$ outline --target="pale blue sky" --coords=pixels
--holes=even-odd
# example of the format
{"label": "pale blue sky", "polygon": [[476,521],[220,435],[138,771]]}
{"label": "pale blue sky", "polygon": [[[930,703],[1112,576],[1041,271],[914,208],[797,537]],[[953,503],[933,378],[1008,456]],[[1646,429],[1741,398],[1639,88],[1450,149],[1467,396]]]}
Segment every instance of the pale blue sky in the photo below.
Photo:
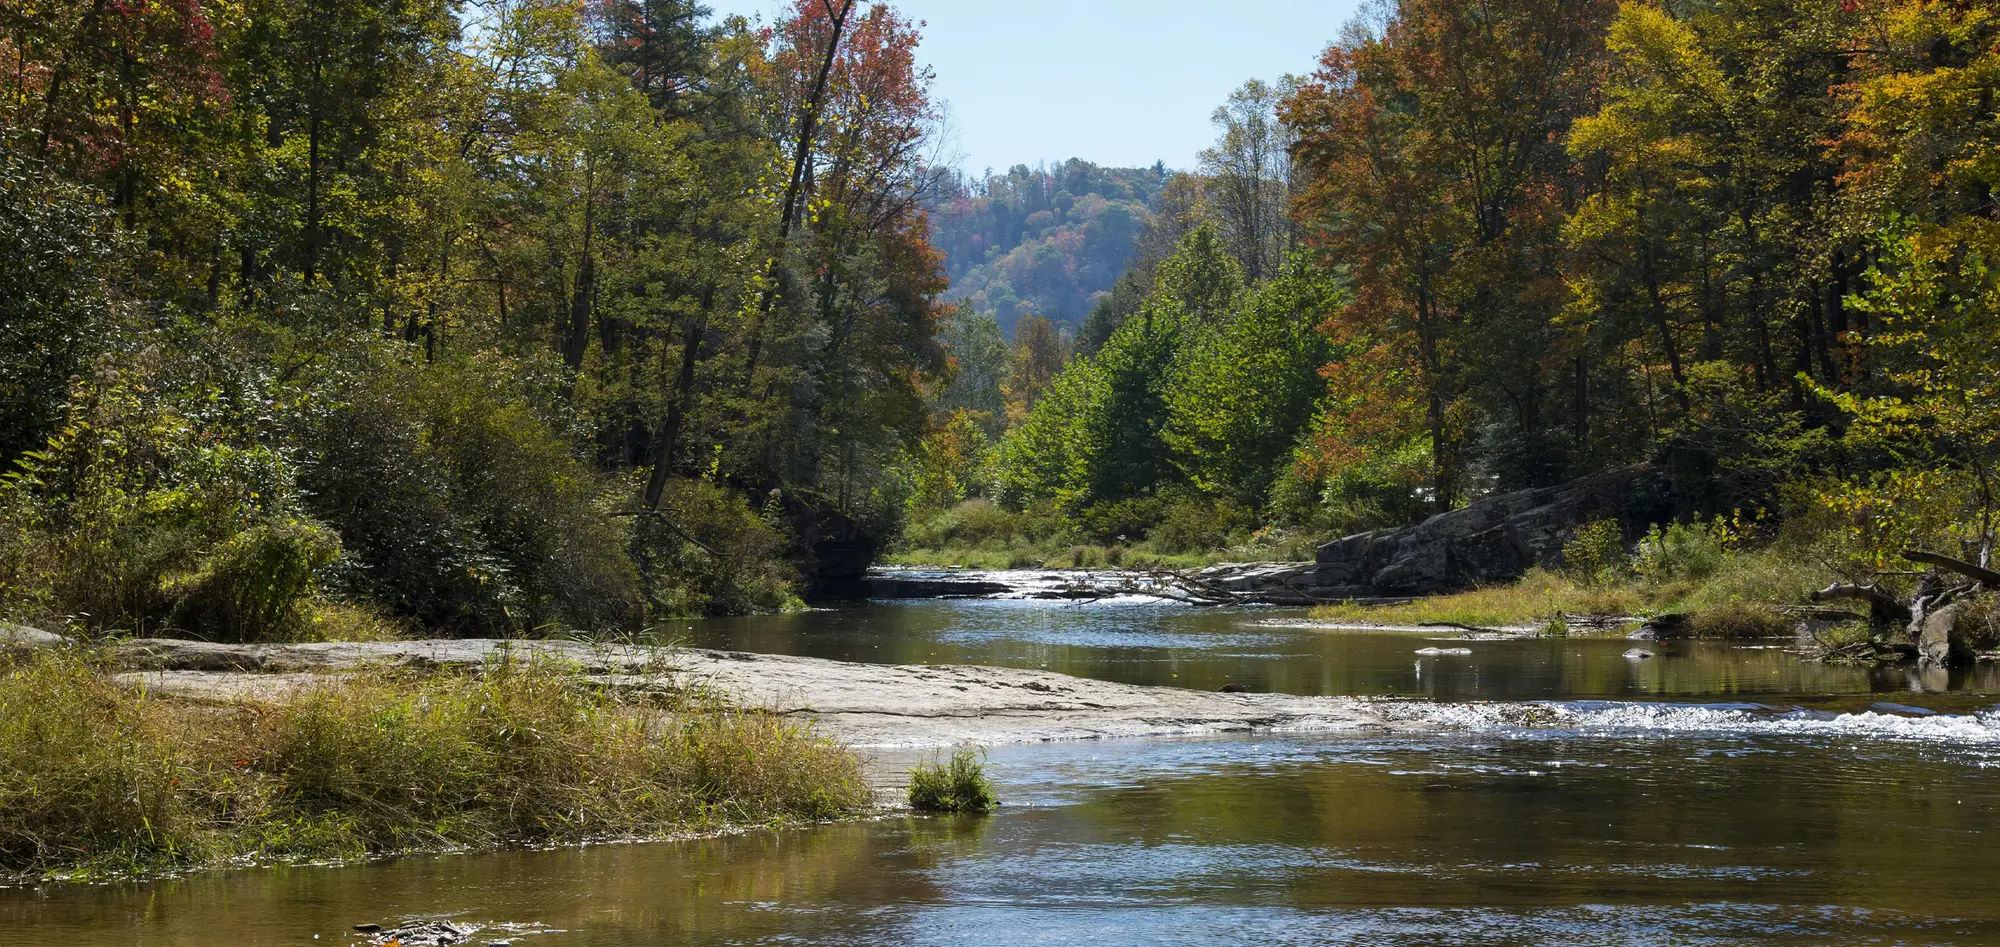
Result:
{"label": "pale blue sky", "polygon": [[[949,103],[963,168],[970,172],[1077,157],[1112,166],[1149,166],[1157,159],[1174,168],[1189,168],[1214,135],[1208,117],[1232,89],[1251,77],[1273,80],[1286,73],[1310,73],[1321,52],[1359,8],[1359,0],[1227,0],[1223,3],[1186,0],[897,0],[892,5],[912,19],[926,21],[919,57],[936,72],[935,94]],[[720,14],[772,15],[784,5],[778,0],[703,0]]]}

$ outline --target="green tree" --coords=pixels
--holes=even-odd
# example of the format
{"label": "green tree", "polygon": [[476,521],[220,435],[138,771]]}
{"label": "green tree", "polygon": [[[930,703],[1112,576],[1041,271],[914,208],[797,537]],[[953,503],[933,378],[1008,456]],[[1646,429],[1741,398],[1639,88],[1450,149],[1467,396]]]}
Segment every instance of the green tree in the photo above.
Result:
{"label": "green tree", "polygon": [[1334,281],[1298,262],[1249,295],[1239,312],[1206,344],[1192,346],[1174,374],[1166,393],[1168,420],[1162,436],[1183,471],[1201,490],[1226,497],[1253,510],[1267,501],[1272,484],[1291,462],[1294,449],[1324,402],[1327,386],[1318,369],[1337,355],[1332,340],[1319,330],[1320,324],[1343,303]]}

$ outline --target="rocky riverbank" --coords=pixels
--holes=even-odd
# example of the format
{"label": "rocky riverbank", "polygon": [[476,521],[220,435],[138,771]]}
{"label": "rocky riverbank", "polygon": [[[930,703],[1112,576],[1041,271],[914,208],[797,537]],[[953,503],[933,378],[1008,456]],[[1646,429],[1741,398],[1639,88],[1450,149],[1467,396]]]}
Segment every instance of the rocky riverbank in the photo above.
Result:
{"label": "rocky riverbank", "polygon": [[1595,520],[1615,520],[1629,541],[1643,533],[1648,525],[1670,519],[1663,474],[1650,464],[1642,463],[1602,471],[1558,486],[1521,490],[1486,498],[1407,527],[1364,532],[1318,546],[1314,563],[1221,564],[1196,574],[1196,580],[1249,601],[1277,604],[1310,605],[1354,600],[1393,599],[1461,591],[1479,585],[1514,581],[1535,565],[1559,564],[1563,543],[1578,525]]}
{"label": "rocky riverbank", "polygon": [[573,643],[470,640],[408,642],[233,645],[166,639],[135,639],[111,645],[110,652],[126,683],[191,700],[252,700],[305,686],[327,675],[383,666],[479,666],[503,654],[549,656],[573,662],[594,678],[627,688],[709,686],[747,705],[818,720],[823,730],[856,747],[916,747],[1265,730],[1357,730],[1426,726],[1406,705],[1362,699],[1200,691],[1110,683],[1037,670],[961,665],[878,665],[742,652]]}

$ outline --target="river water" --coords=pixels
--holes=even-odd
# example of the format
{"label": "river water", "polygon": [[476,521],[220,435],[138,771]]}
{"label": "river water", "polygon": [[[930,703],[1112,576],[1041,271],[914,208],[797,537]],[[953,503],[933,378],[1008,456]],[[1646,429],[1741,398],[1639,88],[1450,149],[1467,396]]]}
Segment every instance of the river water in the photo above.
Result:
{"label": "river water", "polygon": [[[2000,944],[2000,718],[1991,669],[1937,677],[1805,664],[1779,649],[1645,643],[1659,657],[1628,660],[1624,640],[1436,641],[1431,633],[1310,630],[1293,611],[963,600],[880,604],[832,612],[712,622],[675,630],[691,644],[885,662],[1010,664],[1122,681],[1314,693],[1419,696],[1457,702],[1458,729],[1430,736],[1291,734],[994,747],[989,760],[1006,805],[993,817],[909,817],[689,841],[199,874],[155,883],[0,890],[0,945],[354,944],[351,924],[439,916],[485,926],[480,940],[510,939],[523,947],[763,944],[901,945],[1238,944]],[[1548,700],[1553,726],[1511,728],[1480,699]],[[910,751],[881,751],[880,766],[907,766]],[[1468,648],[1464,655],[1417,655],[1425,647]]]}

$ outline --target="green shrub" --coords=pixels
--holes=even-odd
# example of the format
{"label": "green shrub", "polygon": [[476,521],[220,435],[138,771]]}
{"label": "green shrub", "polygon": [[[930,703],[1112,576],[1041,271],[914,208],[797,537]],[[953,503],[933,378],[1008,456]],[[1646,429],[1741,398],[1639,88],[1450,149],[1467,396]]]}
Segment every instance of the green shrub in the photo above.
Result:
{"label": "green shrub", "polygon": [[236,640],[293,636],[299,629],[316,572],[333,562],[339,551],[338,539],[329,530],[304,520],[254,526],[227,539],[191,572],[168,577],[164,587],[181,601],[175,611],[176,624]]}
{"label": "green shrub", "polygon": [[1674,523],[1663,527],[1653,526],[1639,544],[1633,567],[1640,575],[1657,582],[1682,580],[1704,581],[1722,568],[1736,538],[1727,523],[1719,517],[1711,522]]}
{"label": "green shrub", "polygon": [[982,753],[971,750],[956,751],[948,763],[941,763],[934,758],[913,768],[908,793],[909,803],[915,810],[937,812],[983,812],[998,807],[998,800],[994,785],[983,771]]}
{"label": "green shrub", "polygon": [[1155,551],[1170,555],[1218,549],[1225,546],[1232,532],[1245,531],[1254,524],[1254,518],[1229,503],[1206,497],[1174,497],[1166,503],[1160,522],[1147,533],[1148,543]]}
{"label": "green shrub", "polygon": [[329,342],[331,367],[303,382],[310,394],[286,421],[303,450],[300,480],[314,514],[337,530],[347,553],[332,573],[350,597],[375,599],[392,611],[445,634],[505,636],[556,627],[633,628],[640,624],[643,596],[629,550],[633,541],[629,520],[610,515],[632,494],[576,457],[553,421],[508,377],[507,366],[475,360],[418,364],[367,342]]}
{"label": "green shrub", "polygon": [[14,138],[9,127],[0,124],[0,469],[9,468],[22,452],[42,445],[65,415],[65,402],[77,378],[86,375],[101,350],[114,341],[119,312],[110,289],[114,255],[122,249],[110,208],[83,186],[66,182],[31,157],[37,150]]}
{"label": "green shrub", "polygon": [[1159,496],[1143,496],[1114,501],[1099,502],[1083,509],[1076,518],[1078,532],[1092,540],[1129,542],[1146,536],[1164,517],[1167,502]]}
{"label": "green shrub", "polygon": [[1700,608],[1690,618],[1690,631],[1693,637],[1716,639],[1741,639],[1783,637],[1792,634],[1795,629],[1793,621],[1768,607],[1737,601],[1726,601]]}
{"label": "green shrub", "polygon": [[1609,584],[1622,577],[1629,569],[1621,528],[1616,520],[1605,519],[1584,524],[1576,528],[1571,538],[1564,544],[1562,552],[1564,571],[1587,585]]}
{"label": "green shrub", "polygon": [[203,420],[197,404],[150,391],[147,371],[108,375],[80,394],[61,430],[0,483],[0,522],[8,535],[0,556],[0,605],[17,616],[100,631],[190,631],[207,637],[246,640],[290,637],[298,631],[321,569],[340,551],[337,536],[302,514],[292,466],[282,454],[255,443],[247,432]]}

